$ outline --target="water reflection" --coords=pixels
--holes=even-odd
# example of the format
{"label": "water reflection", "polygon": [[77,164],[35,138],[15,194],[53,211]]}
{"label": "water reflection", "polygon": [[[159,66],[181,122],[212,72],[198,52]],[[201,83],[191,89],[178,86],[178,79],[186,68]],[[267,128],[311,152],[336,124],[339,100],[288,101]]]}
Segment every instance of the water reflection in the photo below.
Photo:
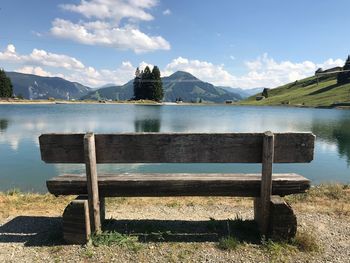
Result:
{"label": "water reflection", "polygon": [[0,132],[2,132],[6,130],[8,128],[9,120],[5,119],[0,119]]}
{"label": "water reflection", "polygon": [[[307,164],[281,164],[274,167],[274,172],[294,172],[299,173],[316,183],[328,181],[350,182],[350,111],[270,107],[199,106],[168,106],[122,105],[101,104],[94,105],[0,105],[0,191],[16,187],[25,190],[46,191],[45,180],[62,173],[84,173],[84,165],[56,165],[46,164],[41,161],[38,140],[38,136],[43,133],[80,133],[91,131],[98,133],[135,132],[262,132],[268,130],[275,132],[301,132],[312,131],[317,137],[314,162]],[[260,165],[236,164],[219,164],[215,165],[199,164],[159,164],[109,165],[101,164],[98,168],[100,173],[129,172],[176,172],[251,172],[260,172]]]}
{"label": "water reflection", "polygon": [[139,105],[135,107],[134,122],[134,128],[135,132],[160,132],[161,128],[161,110],[162,110],[160,106],[143,106]]}
{"label": "water reflection", "polygon": [[330,120],[326,122],[322,120],[317,120],[313,122],[312,127],[312,132],[316,134],[319,140],[322,140],[330,144],[335,144],[339,155],[347,160],[347,164],[350,165],[350,118],[344,116],[343,118],[339,118]]}

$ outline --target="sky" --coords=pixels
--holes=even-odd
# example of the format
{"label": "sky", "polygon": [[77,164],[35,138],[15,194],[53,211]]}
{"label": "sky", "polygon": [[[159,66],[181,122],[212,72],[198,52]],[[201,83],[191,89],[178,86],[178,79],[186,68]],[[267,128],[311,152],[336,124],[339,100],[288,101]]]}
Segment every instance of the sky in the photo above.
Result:
{"label": "sky", "polygon": [[92,87],[98,87],[108,84],[123,84],[133,78],[136,68],[156,65],[160,68],[162,76],[167,76],[179,70],[187,71],[202,80],[220,86],[238,87],[243,88],[267,87],[271,88],[312,75],[320,67],[325,69],[336,66],[343,66],[345,60],[350,51],[349,17],[350,0],[293,0],[219,0],[213,1],[191,0],[32,0],[0,0],[0,67],[6,70],[45,76],[57,76]]}

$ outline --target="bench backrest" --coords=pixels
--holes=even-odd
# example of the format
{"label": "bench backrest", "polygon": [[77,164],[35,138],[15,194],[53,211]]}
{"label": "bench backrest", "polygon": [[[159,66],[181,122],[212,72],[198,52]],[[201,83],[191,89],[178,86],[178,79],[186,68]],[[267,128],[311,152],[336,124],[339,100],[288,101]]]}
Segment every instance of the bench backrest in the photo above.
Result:
{"label": "bench backrest", "polygon": [[[97,163],[262,163],[263,141],[264,133],[123,133],[119,134],[95,134],[96,159]],[[84,134],[44,134],[39,137],[42,160],[48,163],[85,163],[84,154]],[[311,133],[274,133],[274,155],[273,162],[278,163],[304,163],[311,162],[313,158],[315,136]]]}

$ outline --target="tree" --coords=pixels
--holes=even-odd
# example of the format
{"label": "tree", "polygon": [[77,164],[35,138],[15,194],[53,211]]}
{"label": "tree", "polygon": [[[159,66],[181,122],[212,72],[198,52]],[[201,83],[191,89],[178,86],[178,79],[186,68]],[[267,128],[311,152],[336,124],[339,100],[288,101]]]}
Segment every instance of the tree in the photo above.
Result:
{"label": "tree", "polygon": [[153,85],[153,99],[157,101],[161,101],[162,100],[164,95],[162,83],[160,71],[158,67],[156,66],[154,66],[152,71]]}
{"label": "tree", "polygon": [[148,66],[146,66],[144,70],[140,72],[138,68],[136,69],[134,81],[133,85],[134,87],[134,100],[146,99],[150,100],[161,101],[164,95],[163,90],[159,67],[155,66],[153,67],[152,72]]}
{"label": "tree", "polygon": [[266,88],[264,88],[262,93],[262,97],[263,96],[266,98],[268,98],[268,89]]}
{"label": "tree", "polygon": [[152,100],[153,98],[153,78],[152,73],[149,67],[147,65],[144,70],[142,75],[141,86],[141,99],[145,99]]}
{"label": "tree", "polygon": [[134,95],[134,99],[140,99],[141,86],[141,82],[142,72],[141,73],[138,67],[135,72],[135,76],[133,84]]}
{"label": "tree", "polygon": [[13,87],[10,78],[7,77],[5,71],[2,69],[0,69],[0,97],[7,98],[12,97],[13,93]]}
{"label": "tree", "polygon": [[350,54],[347,59],[343,68],[343,72],[338,73],[337,78],[337,83],[340,84],[345,84],[350,82]]}

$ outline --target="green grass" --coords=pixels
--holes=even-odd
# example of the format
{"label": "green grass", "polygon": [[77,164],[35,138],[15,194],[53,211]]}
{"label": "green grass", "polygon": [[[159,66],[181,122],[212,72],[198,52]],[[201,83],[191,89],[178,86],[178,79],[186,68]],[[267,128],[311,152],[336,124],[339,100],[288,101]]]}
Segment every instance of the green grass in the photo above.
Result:
{"label": "green grass", "polygon": [[316,238],[316,234],[312,231],[311,230],[307,231],[303,230],[305,231],[298,231],[295,237],[290,241],[291,245],[295,246],[299,251],[308,252],[318,252],[322,251],[322,248]]}
{"label": "green grass", "polygon": [[224,237],[220,239],[217,246],[221,249],[224,250],[234,250],[238,248],[241,243],[240,242],[237,238],[230,236],[226,237]]}
{"label": "green grass", "polygon": [[290,257],[299,252],[314,253],[321,252],[322,250],[321,246],[320,246],[315,234],[310,228],[308,231],[304,230],[299,230],[296,235],[292,240],[288,241],[280,241],[276,242],[269,239],[267,240],[263,239],[261,242],[261,248],[268,254],[270,262],[291,262]]}
{"label": "green grass", "polygon": [[91,236],[91,241],[94,246],[105,246],[118,245],[126,248],[136,252],[137,251],[141,248],[141,244],[138,242],[137,237],[133,237],[128,235],[126,235],[113,231],[105,231],[100,234],[96,234]]}
{"label": "green grass", "polygon": [[297,106],[320,107],[329,107],[336,103],[350,103],[350,84],[341,85],[337,85],[335,76],[320,79],[318,85],[316,77],[311,77],[276,88],[268,91],[269,97],[260,101],[255,100],[256,96],[252,96],[247,99],[240,102],[241,105],[290,105]]}

